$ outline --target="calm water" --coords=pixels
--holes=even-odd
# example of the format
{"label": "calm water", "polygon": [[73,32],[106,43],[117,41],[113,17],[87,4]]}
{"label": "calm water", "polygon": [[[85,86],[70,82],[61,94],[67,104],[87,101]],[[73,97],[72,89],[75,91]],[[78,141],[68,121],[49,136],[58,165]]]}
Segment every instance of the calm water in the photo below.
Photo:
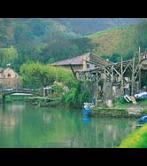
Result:
{"label": "calm water", "polygon": [[128,135],[131,131],[135,129],[136,120],[127,119],[99,118],[93,118],[89,121],[83,119],[80,110],[71,110],[63,108],[39,108],[22,103],[14,103],[12,104],[8,104],[3,107],[0,104],[0,147],[38,147],[36,148],[43,147],[114,147],[120,144],[121,140]]}

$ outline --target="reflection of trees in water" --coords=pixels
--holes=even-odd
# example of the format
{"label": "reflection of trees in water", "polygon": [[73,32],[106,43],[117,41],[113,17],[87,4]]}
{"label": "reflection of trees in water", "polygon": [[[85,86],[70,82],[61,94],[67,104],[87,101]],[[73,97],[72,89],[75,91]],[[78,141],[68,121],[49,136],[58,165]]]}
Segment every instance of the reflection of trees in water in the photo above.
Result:
{"label": "reflection of trees in water", "polygon": [[0,110],[0,130],[5,126],[10,129],[10,125],[14,129],[13,132],[9,132],[9,136],[4,134],[4,136],[0,136],[0,145],[2,144],[2,140],[6,145],[10,144],[11,146],[24,147],[111,147],[115,146],[120,143],[123,137],[124,137],[133,130],[133,126],[134,122],[130,120],[123,119],[101,118],[92,118],[88,124],[84,124],[82,120],[82,115],[72,112],[69,112],[66,108],[65,110],[57,108],[51,108],[47,109],[41,108],[36,108],[28,106],[25,108],[19,106],[17,107],[7,107],[5,111]]}
{"label": "reflection of trees in water", "polygon": [[79,126],[79,128],[80,132],[75,136],[74,145],[72,146],[79,147],[114,147],[118,144],[119,144],[122,139],[123,138],[129,134],[132,130],[133,122],[129,120],[127,122],[127,119],[107,119],[103,118],[99,119],[99,118],[97,119],[93,119],[90,125],[88,126]]}

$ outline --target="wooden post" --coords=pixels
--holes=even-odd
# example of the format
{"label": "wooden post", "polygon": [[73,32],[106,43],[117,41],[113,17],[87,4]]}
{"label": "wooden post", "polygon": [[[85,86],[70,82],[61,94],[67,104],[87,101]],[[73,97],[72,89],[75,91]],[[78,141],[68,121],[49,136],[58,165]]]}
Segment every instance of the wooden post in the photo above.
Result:
{"label": "wooden post", "polygon": [[123,78],[123,58],[121,54],[121,95],[123,95],[124,88],[123,85],[124,87],[123,83],[124,85]]}
{"label": "wooden post", "polygon": [[111,70],[112,74],[111,80],[112,84],[114,80],[114,75],[113,68],[114,68],[112,64]]}
{"label": "wooden post", "polygon": [[73,74],[76,79],[77,79],[76,74],[71,64],[70,63],[70,67]]}
{"label": "wooden post", "polygon": [[131,84],[132,82],[131,89],[131,95],[135,94],[134,93],[134,82],[135,84],[134,76],[135,72],[134,74],[135,70],[135,57],[134,55],[132,62],[132,79]]}
{"label": "wooden post", "polygon": [[83,70],[86,70],[87,68],[87,60],[85,56],[83,59]]}
{"label": "wooden post", "polygon": [[104,67],[104,76],[103,89],[103,99],[105,102],[106,98],[106,69]]}
{"label": "wooden post", "polygon": [[113,70],[114,66],[112,64],[111,71],[112,75],[111,76],[111,89],[112,95],[112,99],[116,98],[115,97],[113,89],[114,76],[114,71]]}
{"label": "wooden post", "polygon": [[[139,69],[139,89],[141,89],[141,69]],[[139,64],[140,66],[141,59],[140,50],[140,46],[139,48]]]}
{"label": "wooden post", "polygon": [[96,106],[97,104],[98,94],[99,96],[98,91],[99,84],[98,77],[98,72],[96,72]]}

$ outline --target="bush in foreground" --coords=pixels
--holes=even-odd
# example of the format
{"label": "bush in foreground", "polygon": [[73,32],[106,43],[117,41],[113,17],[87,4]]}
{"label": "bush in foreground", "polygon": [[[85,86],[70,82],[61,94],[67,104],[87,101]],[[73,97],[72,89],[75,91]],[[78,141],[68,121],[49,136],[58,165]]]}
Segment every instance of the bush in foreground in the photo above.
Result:
{"label": "bush in foreground", "polygon": [[147,148],[147,125],[142,126],[144,127],[138,129],[131,134],[125,139],[123,140],[119,147],[120,148]]}

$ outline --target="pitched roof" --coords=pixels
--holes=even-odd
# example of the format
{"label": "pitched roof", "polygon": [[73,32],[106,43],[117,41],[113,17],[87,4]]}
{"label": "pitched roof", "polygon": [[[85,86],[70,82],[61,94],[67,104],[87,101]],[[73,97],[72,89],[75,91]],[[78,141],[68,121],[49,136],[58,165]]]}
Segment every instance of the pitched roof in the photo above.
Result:
{"label": "pitched roof", "polygon": [[84,54],[80,56],[75,57],[73,58],[60,61],[54,63],[51,65],[70,65],[68,64],[77,65],[82,65],[83,63],[83,58],[89,57],[90,53],[85,53],[87,54]]}
{"label": "pitched roof", "polygon": [[108,65],[112,63],[104,59],[103,58],[96,55],[94,55],[90,53],[85,53],[87,54],[84,54],[80,56],[78,56],[73,58],[60,61],[58,61],[52,64],[53,65],[57,66],[60,65],[62,66],[71,65],[69,64],[74,65],[82,65],[83,63],[83,59],[85,59],[85,57],[87,61],[95,62],[95,64]]}

